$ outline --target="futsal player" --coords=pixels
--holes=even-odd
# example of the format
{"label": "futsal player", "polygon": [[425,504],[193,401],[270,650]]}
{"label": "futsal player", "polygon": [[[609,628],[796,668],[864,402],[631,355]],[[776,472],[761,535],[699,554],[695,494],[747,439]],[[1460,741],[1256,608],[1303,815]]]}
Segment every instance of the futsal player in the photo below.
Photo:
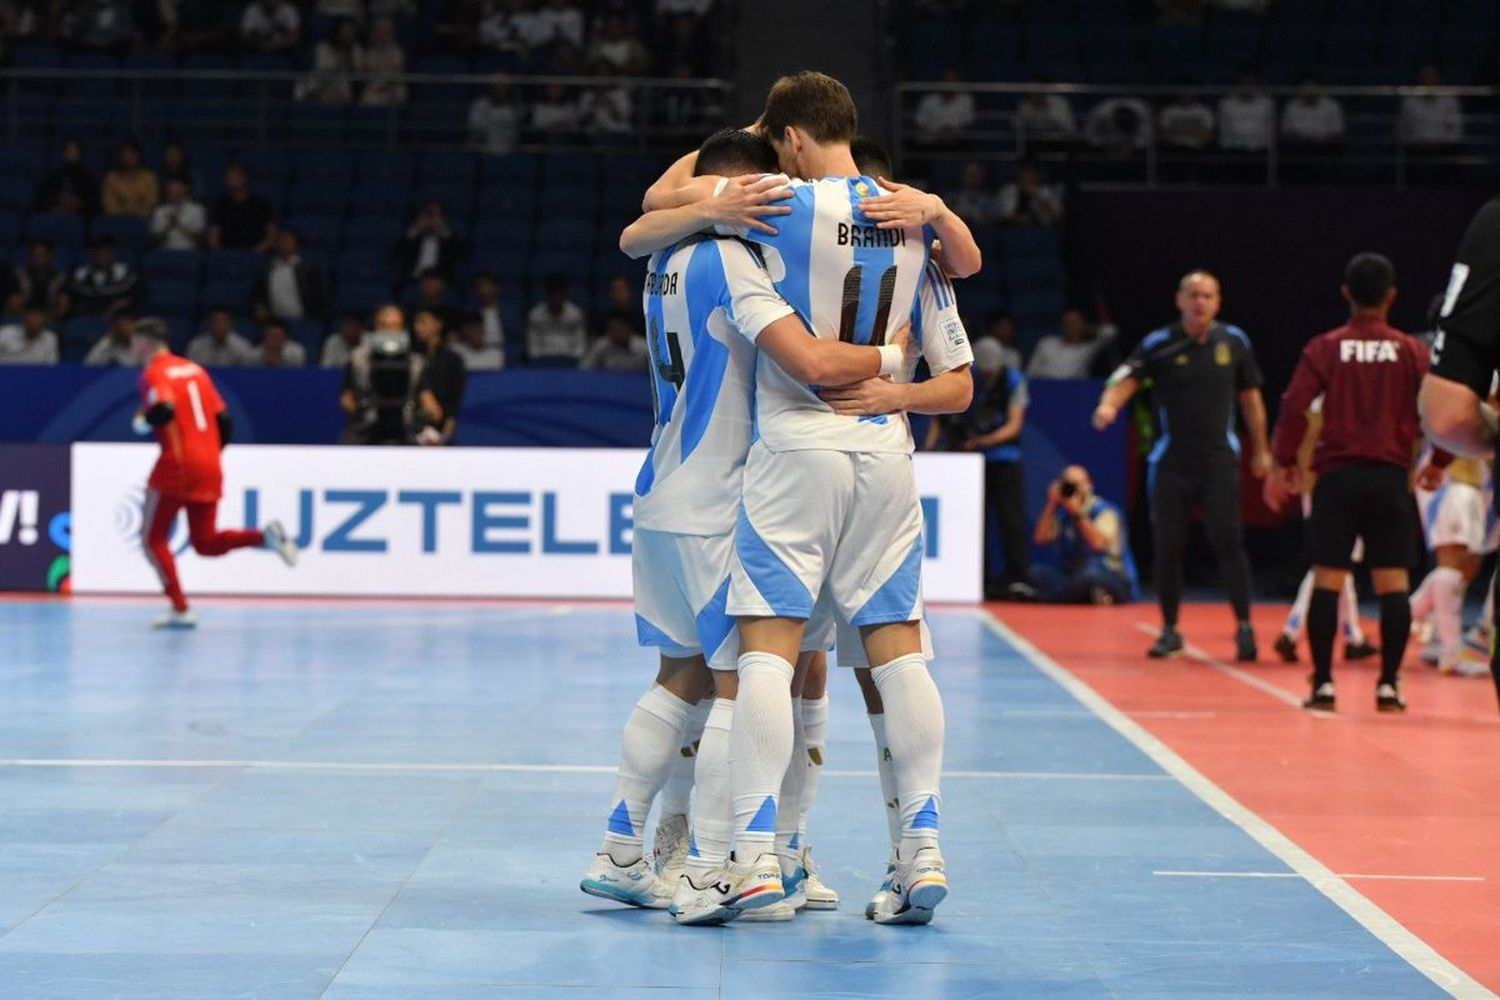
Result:
{"label": "futsal player", "polygon": [[1431,623],[1435,644],[1422,652],[1422,658],[1435,664],[1441,672],[1476,677],[1489,670],[1465,658],[1462,619],[1464,595],[1478,573],[1483,557],[1495,547],[1490,525],[1491,487],[1489,464],[1477,458],[1454,458],[1441,451],[1434,451],[1425,456],[1418,473],[1416,497],[1426,544],[1436,563],[1410,598],[1413,621]]}
{"label": "futsal player", "polygon": [[1307,628],[1314,669],[1307,709],[1332,712],[1336,702],[1331,666],[1339,596],[1349,569],[1354,539],[1363,537],[1374,588],[1380,599],[1381,671],[1375,694],[1378,711],[1403,712],[1407,706],[1400,692],[1399,670],[1411,628],[1408,571],[1416,556],[1411,530],[1413,501],[1407,477],[1417,432],[1417,393],[1429,360],[1425,344],[1387,324],[1389,309],[1396,296],[1395,271],[1390,261],[1379,254],[1361,253],[1347,264],[1341,291],[1351,310],[1348,323],[1310,340],[1284,395],[1273,445],[1277,471],[1264,487],[1266,502],[1278,511],[1288,495],[1304,489],[1295,456],[1306,427],[1306,412],[1315,397],[1323,395],[1323,426],[1314,452],[1313,467],[1318,474],[1309,528],[1315,584],[1309,607]]}
{"label": "futsal player", "polygon": [[142,405],[133,422],[137,434],[154,434],[162,449],[148,481],[143,511],[142,536],[144,552],[160,578],[172,608],[153,622],[155,627],[192,628],[198,624],[180,584],[169,539],[178,512],[186,511],[191,545],[200,556],[216,557],[241,548],[262,547],[274,550],[288,566],[296,565],[297,548],[278,521],[269,521],[263,530],[219,530],[216,525],[217,504],[222,494],[221,450],[230,442],[232,418],[206,371],[195,363],[168,350],[169,332],[161,320],[148,317],[136,321],[134,342],[145,366],[139,381]]}
{"label": "futsal player", "polygon": [[1261,376],[1247,335],[1239,327],[1217,321],[1222,299],[1218,278],[1200,269],[1183,276],[1176,295],[1180,320],[1147,335],[1125,363],[1110,376],[1092,420],[1097,429],[1107,428],[1148,378],[1152,383],[1162,434],[1149,459],[1149,481],[1155,544],[1156,584],[1163,621],[1162,633],[1147,653],[1152,658],[1180,656],[1185,646],[1177,627],[1183,582],[1183,559],[1192,508],[1197,504],[1224,580],[1236,622],[1236,660],[1252,663],[1257,657],[1256,639],[1250,622],[1251,575],[1243,541],[1240,501],[1239,440],[1234,430],[1236,401],[1250,437],[1252,474],[1261,479],[1270,467]]}

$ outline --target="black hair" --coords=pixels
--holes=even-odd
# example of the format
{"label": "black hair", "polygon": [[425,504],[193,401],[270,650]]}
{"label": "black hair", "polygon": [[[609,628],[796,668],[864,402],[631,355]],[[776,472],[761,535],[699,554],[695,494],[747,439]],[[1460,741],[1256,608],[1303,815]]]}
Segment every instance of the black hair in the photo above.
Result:
{"label": "black hair", "polygon": [[163,343],[168,343],[171,339],[171,333],[165,322],[161,319],[153,316],[139,319],[136,323],[134,329],[135,334]]}
{"label": "black hair", "polygon": [[876,140],[866,135],[859,135],[852,142],[850,147],[857,171],[866,176],[892,178],[894,173],[892,159],[884,147]]}
{"label": "black hair", "polygon": [[1375,308],[1383,304],[1385,297],[1396,281],[1396,272],[1393,264],[1386,256],[1376,253],[1367,252],[1358,254],[1349,261],[1344,273],[1344,283],[1354,304],[1363,308]]}
{"label": "black hair", "polygon": [[699,147],[695,175],[716,175],[729,176],[748,173],[775,173],[779,167],[776,154],[767,139],[742,129],[726,128],[714,133]]}

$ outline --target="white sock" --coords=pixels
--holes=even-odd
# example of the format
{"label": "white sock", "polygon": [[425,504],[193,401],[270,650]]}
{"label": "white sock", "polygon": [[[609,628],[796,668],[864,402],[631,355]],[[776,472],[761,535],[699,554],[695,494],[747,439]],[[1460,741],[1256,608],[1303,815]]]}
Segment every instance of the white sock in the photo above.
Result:
{"label": "white sock", "polygon": [[775,847],[785,875],[791,875],[797,867],[799,842],[799,829],[807,772],[807,753],[801,721],[802,699],[795,696],[792,700],[793,738],[792,753],[783,777],[777,802],[777,815],[775,827]]}
{"label": "white sock", "polygon": [[901,817],[891,756],[887,743],[885,718],[884,714],[869,714],[868,718],[874,735],[876,752],[877,766],[890,842],[893,849],[898,848],[901,840]]}
{"label": "white sock", "polygon": [[1357,594],[1352,574],[1345,577],[1340,612],[1346,644],[1364,645],[1367,640],[1361,624]]}
{"label": "white sock", "polygon": [[1429,572],[1417,589],[1411,595],[1409,602],[1413,621],[1418,622],[1425,621],[1433,611],[1435,604],[1434,576],[1437,572],[1436,568]]}
{"label": "white sock", "polygon": [[1300,584],[1295,598],[1284,625],[1283,632],[1295,642],[1299,639],[1305,625],[1306,617],[1313,587],[1313,575],[1310,569],[1304,576]]}
{"label": "white sock", "polygon": [[885,708],[887,744],[891,757],[897,798],[901,809],[901,857],[910,859],[918,849],[937,845],[940,808],[940,785],[945,727],[941,698],[921,653],[912,653],[875,668],[871,672]]}
{"label": "white sock", "polygon": [[670,775],[659,796],[662,817],[677,815],[685,816],[689,814],[691,796],[694,780],[695,758],[711,705],[711,699],[705,698],[694,706],[682,735],[679,755],[675,760]]}
{"label": "white sock", "polygon": [[829,701],[826,693],[818,699],[803,699],[800,718],[807,757],[807,769],[799,819],[800,840],[805,843],[807,836],[807,818],[818,790],[824,764],[829,714]]}
{"label": "white sock", "polygon": [[653,685],[638,701],[625,726],[613,802],[601,851],[608,852],[618,864],[629,865],[640,859],[643,852],[643,827],[653,800],[666,781],[680,751],[682,730],[686,727],[693,706],[658,685]]}
{"label": "white sock", "polygon": [[792,664],[774,654],[755,652],[741,654],[738,663],[739,685],[730,744],[731,799],[734,818],[734,854],[742,863],[752,863],[759,854],[773,851],[778,795],[791,755],[794,738],[790,686],[794,671]]}
{"label": "white sock", "polygon": [[732,723],[735,701],[721,698],[713,701],[698,748],[694,778],[697,794],[697,807],[693,816],[689,856],[686,865],[687,870],[699,876],[718,867],[728,858],[733,832],[730,798],[730,774],[729,759]]}
{"label": "white sock", "polygon": [[1462,573],[1456,568],[1439,566],[1432,571],[1434,598],[1433,619],[1435,632],[1440,646],[1439,664],[1452,664],[1457,661],[1462,640],[1462,606],[1465,584]]}

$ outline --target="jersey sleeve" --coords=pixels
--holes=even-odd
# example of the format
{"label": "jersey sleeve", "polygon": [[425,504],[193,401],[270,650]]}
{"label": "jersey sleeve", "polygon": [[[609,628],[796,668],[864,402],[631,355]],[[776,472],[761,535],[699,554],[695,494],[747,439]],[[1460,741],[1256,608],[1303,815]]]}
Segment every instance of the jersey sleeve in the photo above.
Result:
{"label": "jersey sleeve", "polygon": [[207,411],[207,416],[211,418],[228,409],[212,379],[204,370],[199,378],[202,386],[204,404]]}
{"label": "jersey sleeve", "polygon": [[1487,397],[1493,374],[1500,363],[1500,198],[1487,203],[1474,218],[1464,236],[1446,288],[1439,319],[1439,331],[1432,349],[1431,370],[1434,375],[1469,386],[1481,398]]}
{"label": "jersey sleeve", "polygon": [[768,326],[795,311],[775,289],[759,251],[737,240],[718,240],[717,244],[723,266],[730,317],[738,331],[753,343]]}
{"label": "jersey sleeve", "polygon": [[1167,334],[1163,331],[1156,331],[1148,335],[1140,341],[1118,368],[1112,373],[1108,380],[1111,385],[1128,379],[1141,383],[1149,378],[1155,365],[1154,350],[1167,339]]}
{"label": "jersey sleeve", "polygon": [[1025,411],[1029,406],[1029,383],[1023,374],[1019,370],[1011,369],[1008,376],[1010,384],[1009,409],[1019,408]]}
{"label": "jersey sleeve", "polygon": [[953,285],[935,261],[928,261],[920,282],[917,307],[913,317],[912,336],[920,348],[933,376],[973,363],[972,349],[957,307]]}
{"label": "jersey sleeve", "polygon": [[1321,363],[1323,341],[1315,340],[1304,348],[1291,381],[1281,399],[1280,415],[1273,437],[1273,458],[1280,467],[1290,467],[1297,464],[1298,452],[1308,427],[1308,412],[1315,400],[1321,396],[1326,388],[1326,376]]}
{"label": "jersey sleeve", "polygon": [[159,369],[153,367],[145,370],[142,374],[140,380],[141,394],[144,406],[148,408],[159,403],[176,403],[175,396],[170,381],[161,375]]}

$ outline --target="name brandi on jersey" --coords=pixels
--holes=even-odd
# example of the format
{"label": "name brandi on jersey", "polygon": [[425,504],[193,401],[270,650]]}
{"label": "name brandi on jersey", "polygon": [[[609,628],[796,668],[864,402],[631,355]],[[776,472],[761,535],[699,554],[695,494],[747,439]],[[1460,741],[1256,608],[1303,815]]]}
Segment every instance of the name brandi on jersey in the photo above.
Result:
{"label": "name brandi on jersey", "polygon": [[1340,362],[1375,363],[1393,363],[1399,360],[1397,342],[1388,340],[1363,341],[1359,340],[1344,340],[1339,342],[1340,352]]}
{"label": "name brandi on jersey", "polygon": [[861,248],[885,248],[904,247],[906,243],[906,232],[901,228],[882,229],[874,225],[856,225],[842,222],[837,225],[837,245]]}

